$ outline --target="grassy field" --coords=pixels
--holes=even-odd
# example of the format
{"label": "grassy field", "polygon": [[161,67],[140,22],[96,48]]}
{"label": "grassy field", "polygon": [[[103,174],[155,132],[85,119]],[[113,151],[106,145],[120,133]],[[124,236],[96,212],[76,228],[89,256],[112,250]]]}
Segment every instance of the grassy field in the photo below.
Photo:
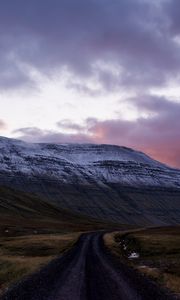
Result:
{"label": "grassy field", "polygon": [[39,235],[37,234],[25,236],[9,237],[0,237],[0,290],[2,294],[7,287],[19,280],[23,277],[37,270],[46,264],[57,256],[61,255],[72,247],[79,237],[79,233],[73,233],[69,234],[47,234]]}
{"label": "grassy field", "polygon": [[[53,259],[71,248],[77,240],[81,233],[96,230],[114,230],[115,227],[118,231],[111,233],[105,235],[105,242],[112,252],[122,260],[155,280],[175,292],[180,294],[180,227],[159,228],[143,230],[135,230],[133,226],[121,225],[103,222],[79,215],[76,215],[66,210],[63,210],[33,195],[27,194],[3,187],[0,187],[0,294],[2,294],[9,286],[30,273],[34,272]],[[140,257],[133,259],[128,258],[133,252],[138,253]]]}
{"label": "grassy field", "polygon": [[180,295],[180,225],[175,227],[168,227],[156,228],[140,230],[132,232],[107,234],[105,237],[105,242],[106,244],[116,256],[120,257],[123,262],[137,269],[144,274],[148,276],[164,287],[169,289],[173,292]]}
{"label": "grassy field", "polygon": [[23,277],[37,270],[57,256],[60,255],[71,248],[77,240],[80,234],[83,232],[106,229],[112,229],[116,225],[103,222],[79,215],[76,215],[66,210],[63,210],[50,203],[33,195],[16,191],[5,187],[0,187],[0,295],[13,283],[20,280]]}

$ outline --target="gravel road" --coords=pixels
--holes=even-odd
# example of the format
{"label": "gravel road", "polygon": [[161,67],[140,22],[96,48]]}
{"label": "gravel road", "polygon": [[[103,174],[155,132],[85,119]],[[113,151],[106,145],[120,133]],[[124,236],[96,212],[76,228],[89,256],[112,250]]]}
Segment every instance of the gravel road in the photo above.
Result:
{"label": "gravel road", "polygon": [[106,249],[103,243],[102,233],[90,233],[82,236],[72,250],[71,250],[63,256],[53,261],[39,272],[34,274],[11,288],[2,298],[2,300],[165,300],[176,299],[161,290],[149,280],[144,278],[130,268],[118,262]]}

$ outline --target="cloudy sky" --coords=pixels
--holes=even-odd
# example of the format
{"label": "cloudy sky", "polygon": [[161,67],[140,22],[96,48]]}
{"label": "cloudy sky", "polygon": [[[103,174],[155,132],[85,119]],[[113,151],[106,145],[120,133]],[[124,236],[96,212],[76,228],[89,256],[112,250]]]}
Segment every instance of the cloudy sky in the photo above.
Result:
{"label": "cloudy sky", "polygon": [[18,138],[32,142],[80,142],[105,143],[122,145],[141,150],[155,158],[172,166],[180,167],[180,0],[45,0],[0,0],[0,135],[9,137]]}

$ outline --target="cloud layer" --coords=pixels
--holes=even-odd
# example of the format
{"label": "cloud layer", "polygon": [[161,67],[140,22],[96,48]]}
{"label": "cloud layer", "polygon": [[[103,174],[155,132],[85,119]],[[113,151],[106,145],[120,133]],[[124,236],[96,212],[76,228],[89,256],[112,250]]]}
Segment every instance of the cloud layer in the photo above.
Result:
{"label": "cloud layer", "polygon": [[0,32],[1,36],[0,47],[0,68],[1,88],[14,87],[32,83],[33,77],[27,72],[28,68],[35,68],[42,73],[50,76],[65,67],[78,76],[91,76],[95,74],[98,80],[108,87],[123,85],[133,88],[138,88],[161,85],[170,78],[174,78],[179,75],[180,59],[180,46],[174,38],[179,34],[180,27],[178,11],[179,1],[118,0],[114,1],[104,0],[61,0],[41,0],[37,1],[33,0],[26,2],[22,0],[7,0],[0,3]]}
{"label": "cloud layer", "polygon": [[[33,0],[29,1],[19,0],[7,0],[0,2],[0,91],[23,88],[33,89],[38,84],[35,72],[49,78],[58,77],[61,72],[69,72],[67,87],[73,88],[98,98],[98,88],[96,91],[96,84],[101,86],[105,96],[106,91],[132,91],[135,96],[123,100],[140,113],[138,119],[134,121],[119,119],[100,120],[91,118],[87,119],[83,125],[76,124],[71,120],[59,120],[56,131],[51,129],[43,130],[35,126],[17,129],[15,133],[26,140],[39,142],[86,142],[109,143],[124,145],[142,150],[160,160],[180,167],[180,138],[179,133],[180,123],[179,119],[180,111],[180,104],[164,97],[159,97],[152,95],[152,89],[164,87],[174,81],[179,82],[180,74],[180,0],[111,0]],[[87,83],[90,78],[95,80],[95,87],[91,90]],[[0,129],[4,127],[4,123],[0,120]]]}
{"label": "cloud layer", "polygon": [[[19,137],[27,141],[61,143],[65,142],[70,143],[76,142],[81,143],[87,142],[92,143],[102,143],[123,145],[144,151],[156,159],[173,166],[180,167],[180,141],[179,137],[180,119],[180,103],[173,102],[161,97],[151,96],[151,102],[148,95],[143,95],[141,99],[130,99],[133,105],[142,109],[147,113],[149,113],[149,117],[141,117],[135,121],[115,120],[100,121],[91,118],[86,120],[84,126],[79,126],[78,124],[74,124],[69,120],[62,121],[57,124],[59,128],[56,132],[48,131],[44,131],[37,128],[25,128],[17,130]],[[63,133],[61,132],[66,129],[75,131],[75,133]]]}

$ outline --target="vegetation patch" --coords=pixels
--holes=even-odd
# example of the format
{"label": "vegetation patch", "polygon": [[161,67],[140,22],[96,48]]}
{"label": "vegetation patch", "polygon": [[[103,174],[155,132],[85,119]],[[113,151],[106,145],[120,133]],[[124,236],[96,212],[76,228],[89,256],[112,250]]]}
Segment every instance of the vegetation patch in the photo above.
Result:
{"label": "vegetation patch", "polygon": [[[0,187],[0,294],[13,283],[18,281],[24,276],[28,275],[37,270],[59,255],[61,255],[72,247],[82,232],[86,232],[96,230],[111,229],[118,225],[116,224],[103,222],[79,214],[75,214],[67,210],[61,209],[54,204],[56,203],[50,203],[45,200],[33,195],[5,187]],[[118,228],[124,227],[123,225],[119,225]]]}
{"label": "vegetation patch", "polygon": [[55,234],[33,235],[22,236],[12,237],[0,237],[0,295],[12,284],[18,281],[23,277],[32,273],[36,271],[56,257],[63,254],[64,252],[69,250],[76,242],[79,237],[80,233],[72,233],[70,234]]}
{"label": "vegetation patch", "polygon": [[180,295],[180,229],[179,225],[174,227],[164,227],[147,229],[128,232],[125,233],[121,232],[117,233],[109,234],[105,236],[105,242],[106,244],[116,256],[118,256],[122,261],[135,268],[139,270],[139,271],[175,293]]}

